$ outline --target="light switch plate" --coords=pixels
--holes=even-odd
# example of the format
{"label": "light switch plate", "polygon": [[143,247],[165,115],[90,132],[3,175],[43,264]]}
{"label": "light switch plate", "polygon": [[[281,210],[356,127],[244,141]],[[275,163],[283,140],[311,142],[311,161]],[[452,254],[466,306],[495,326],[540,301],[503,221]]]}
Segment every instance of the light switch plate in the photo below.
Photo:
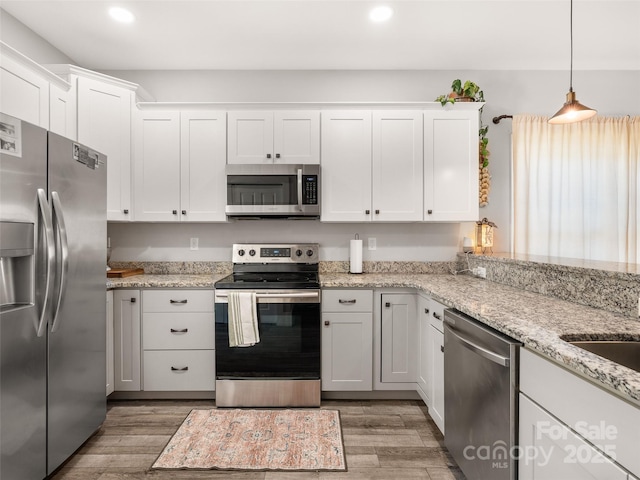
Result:
{"label": "light switch plate", "polygon": [[199,248],[199,238],[197,237],[193,237],[191,238],[190,239],[190,250],[198,250]]}
{"label": "light switch plate", "polygon": [[368,250],[376,250],[377,246],[376,238],[374,237],[369,237],[368,240]]}

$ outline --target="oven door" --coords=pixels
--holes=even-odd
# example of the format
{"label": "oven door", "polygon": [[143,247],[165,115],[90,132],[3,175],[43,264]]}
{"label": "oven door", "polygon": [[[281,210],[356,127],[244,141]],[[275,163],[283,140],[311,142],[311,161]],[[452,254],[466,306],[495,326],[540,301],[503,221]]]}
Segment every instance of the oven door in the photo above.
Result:
{"label": "oven door", "polygon": [[229,347],[227,290],[215,290],[215,333],[216,355],[216,376],[217,380],[282,379],[304,380],[320,378],[320,290],[257,290],[256,296],[260,342],[250,347]]}
{"label": "oven door", "polygon": [[231,217],[319,217],[320,213],[319,192],[319,165],[277,165],[227,165],[226,170],[227,196],[226,214]]}

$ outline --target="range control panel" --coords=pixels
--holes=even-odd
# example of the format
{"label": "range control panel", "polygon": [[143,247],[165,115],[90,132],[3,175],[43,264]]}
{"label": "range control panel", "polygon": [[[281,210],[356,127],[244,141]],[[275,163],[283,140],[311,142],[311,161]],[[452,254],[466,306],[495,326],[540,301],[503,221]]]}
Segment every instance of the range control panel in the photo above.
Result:
{"label": "range control panel", "polygon": [[318,263],[319,244],[233,244],[232,262],[234,263]]}

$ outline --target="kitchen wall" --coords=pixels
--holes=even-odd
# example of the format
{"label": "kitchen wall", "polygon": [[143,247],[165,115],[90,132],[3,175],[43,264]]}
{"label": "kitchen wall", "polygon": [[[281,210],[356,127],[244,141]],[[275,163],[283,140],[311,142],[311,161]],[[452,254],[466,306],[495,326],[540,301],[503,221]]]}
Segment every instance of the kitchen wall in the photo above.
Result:
{"label": "kitchen wall", "polygon": [[[568,71],[350,71],[287,71],[108,71],[104,73],[142,85],[157,101],[176,102],[231,102],[432,101],[439,94],[447,93],[453,78],[471,79],[483,88],[488,104],[484,107],[483,120],[489,127],[492,185],[489,206],[480,209],[480,217],[487,217],[497,225],[494,251],[510,251],[510,148],[511,120],[503,120],[498,126],[490,122],[495,115],[525,113],[552,115],[563,104],[568,87]],[[325,224],[318,222],[246,221],[223,224],[109,224],[109,232],[112,242],[114,260],[229,260],[229,247],[233,242],[283,240],[316,241],[323,245],[322,254],[324,260],[344,260],[348,258],[348,240],[358,231],[362,238],[377,237],[377,251],[365,251],[365,260],[453,260],[460,247],[462,235],[472,235],[473,224],[451,224],[431,225],[419,224],[361,225]],[[597,109],[601,115],[640,115],[640,95],[635,93],[640,82],[640,71],[574,71],[574,86],[579,100]],[[68,57],[0,9],[0,38],[26,55],[41,63],[74,63]],[[200,251],[189,251],[188,246],[190,237],[200,238]]]}

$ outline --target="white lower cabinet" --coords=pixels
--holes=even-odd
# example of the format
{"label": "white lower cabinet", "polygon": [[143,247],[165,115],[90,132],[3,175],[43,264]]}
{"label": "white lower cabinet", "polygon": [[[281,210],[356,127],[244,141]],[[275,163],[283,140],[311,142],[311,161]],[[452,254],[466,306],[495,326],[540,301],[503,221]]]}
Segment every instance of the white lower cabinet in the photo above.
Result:
{"label": "white lower cabinet", "polygon": [[[559,479],[566,480],[627,480],[627,473],[593,446],[574,433],[566,426],[524,395],[520,393],[519,397],[520,417],[520,439],[519,480],[526,480]],[[610,453],[615,454],[615,450]]]}
{"label": "white lower cabinet", "polygon": [[323,391],[371,391],[373,375],[373,341],[372,337],[373,327],[373,292],[369,290],[323,290],[322,299],[322,326],[321,379]]}
{"label": "white lower cabinet", "polygon": [[627,402],[584,378],[526,348],[522,348],[520,354],[520,396],[519,439],[522,457],[519,461],[519,476],[520,480],[575,479],[624,480],[640,475],[640,408]]}
{"label": "white lower cabinet", "polygon": [[140,368],[141,352],[140,345],[140,290],[114,290],[113,313],[114,328],[114,390],[119,391],[139,391],[141,387]]}
{"label": "white lower cabinet", "polygon": [[114,371],[114,306],[114,291],[108,290],[106,296],[106,394],[107,396],[113,392],[115,388],[114,385],[115,378]]}
{"label": "white lower cabinet", "polygon": [[432,377],[431,368],[431,346],[430,301],[428,297],[419,294],[417,298],[417,312],[419,335],[418,362],[417,375],[417,391],[420,396],[429,409],[431,406]]}
{"label": "white lower cabinet", "polygon": [[143,295],[142,342],[143,348],[143,391],[213,391],[215,387],[215,328],[213,296],[213,290],[193,290],[171,289],[169,290],[144,290]]}
{"label": "white lower cabinet", "polygon": [[416,295],[403,293],[382,293],[381,298],[381,383],[404,383],[417,382],[418,324],[416,313]]}
{"label": "white lower cabinet", "polygon": [[429,303],[429,310],[430,334],[428,350],[429,356],[427,360],[429,364],[429,370],[431,378],[430,389],[430,397],[431,403],[428,407],[429,413],[436,424],[443,434],[445,433],[444,414],[444,343],[443,322],[445,305],[431,299]]}

